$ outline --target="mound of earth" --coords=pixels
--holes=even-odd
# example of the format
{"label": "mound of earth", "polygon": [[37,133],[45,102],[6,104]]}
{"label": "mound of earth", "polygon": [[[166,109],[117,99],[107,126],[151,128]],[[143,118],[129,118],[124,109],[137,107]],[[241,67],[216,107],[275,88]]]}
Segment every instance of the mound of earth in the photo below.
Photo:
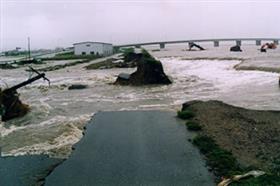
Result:
{"label": "mound of earth", "polygon": [[150,54],[143,50],[137,62],[137,70],[133,73],[129,75],[122,73],[119,75],[115,83],[115,84],[126,85],[134,85],[136,86],[154,84],[170,84],[172,83],[168,77],[164,72],[161,62],[152,57]]}
{"label": "mound of earth", "polygon": [[280,111],[270,111],[250,110],[229,105],[219,101],[192,101],[184,104],[182,110],[189,110],[193,111],[195,115],[193,119],[202,127],[202,131],[200,133],[204,134],[212,138],[222,148],[232,152],[242,166],[252,166],[267,170],[274,170],[280,167],[280,151],[279,153],[280,145]]}

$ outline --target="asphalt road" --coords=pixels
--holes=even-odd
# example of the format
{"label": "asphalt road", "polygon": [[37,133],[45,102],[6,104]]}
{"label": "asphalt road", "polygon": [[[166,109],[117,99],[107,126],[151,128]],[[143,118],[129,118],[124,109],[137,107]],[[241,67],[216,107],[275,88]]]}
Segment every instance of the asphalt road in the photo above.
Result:
{"label": "asphalt road", "polygon": [[41,185],[45,177],[52,171],[54,167],[61,163],[64,160],[60,159],[48,158],[47,156],[43,155],[33,155],[31,156],[6,157],[0,157],[0,186],[36,186]]}
{"label": "asphalt road", "polygon": [[85,135],[80,142],[75,145],[75,149],[69,159],[64,162],[53,171],[46,179],[46,186],[81,186],[104,185],[177,185],[202,186],[209,186],[214,185],[213,178],[204,165],[205,163],[198,151],[187,139],[192,135],[187,131],[183,122],[175,117],[176,114],[171,112],[149,111],[124,111],[122,112],[101,112],[95,115],[92,121],[89,122]]}

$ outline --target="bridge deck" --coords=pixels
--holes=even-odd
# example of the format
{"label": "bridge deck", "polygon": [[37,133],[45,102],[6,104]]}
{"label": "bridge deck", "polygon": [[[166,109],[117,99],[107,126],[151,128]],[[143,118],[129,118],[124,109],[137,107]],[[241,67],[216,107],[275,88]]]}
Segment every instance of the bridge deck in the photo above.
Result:
{"label": "bridge deck", "polygon": [[216,42],[229,41],[279,41],[280,39],[280,38],[222,38],[220,39],[201,39],[185,40],[167,41],[152,42],[136,43],[132,44],[116,45],[116,47],[122,47],[139,46],[150,45],[167,44],[178,44],[182,43],[199,42],[211,42],[218,41]]}

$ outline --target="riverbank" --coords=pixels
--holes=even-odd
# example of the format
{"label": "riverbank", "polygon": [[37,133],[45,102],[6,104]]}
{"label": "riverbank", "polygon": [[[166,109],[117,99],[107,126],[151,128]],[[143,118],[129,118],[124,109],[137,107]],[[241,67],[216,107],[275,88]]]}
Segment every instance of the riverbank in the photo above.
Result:
{"label": "riverbank", "polygon": [[[267,184],[276,185],[280,179],[278,176],[280,172],[280,155],[279,151],[280,145],[280,126],[279,122],[280,118],[280,111],[267,111],[253,110],[236,107],[226,104],[220,101],[192,101],[184,104],[182,110],[186,112],[191,112],[192,116],[188,118],[190,120],[186,123],[192,122],[192,126],[188,126],[189,130],[196,129],[199,136],[206,136],[209,138],[207,143],[210,143],[211,139],[222,149],[226,150],[226,154],[231,152],[233,156],[238,161],[239,168],[232,166],[227,167],[227,163],[232,164],[231,158],[227,158],[227,161],[215,160],[210,158],[210,161],[218,161],[216,162],[209,162],[213,171],[218,170],[215,175],[226,176],[231,173],[237,173],[246,170],[261,170],[266,172],[266,174],[272,178],[271,183],[264,181],[261,177],[257,185]],[[204,142],[200,142],[203,138],[200,137],[195,139],[194,143],[197,144],[200,149],[209,159],[208,150],[202,144]],[[222,170],[218,162],[224,164]],[[197,125],[195,129],[193,122]],[[227,175],[220,175],[221,172]]]}

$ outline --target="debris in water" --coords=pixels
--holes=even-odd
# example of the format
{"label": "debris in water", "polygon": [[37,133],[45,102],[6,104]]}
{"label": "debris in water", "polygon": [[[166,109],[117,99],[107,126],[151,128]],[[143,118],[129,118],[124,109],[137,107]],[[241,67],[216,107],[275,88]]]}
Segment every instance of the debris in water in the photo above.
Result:
{"label": "debris in water", "polygon": [[238,45],[234,45],[236,46],[232,46],[230,49],[231,52],[242,52],[242,50],[240,46]]}
{"label": "debris in water", "polygon": [[220,186],[227,186],[233,182],[239,181],[240,179],[247,178],[252,176],[255,177],[255,178],[265,174],[265,172],[261,171],[251,171],[247,173],[242,175],[235,175],[230,178],[224,179],[217,185]]}
{"label": "debris in water", "polygon": [[46,78],[44,73],[40,73],[36,70],[31,67],[30,66],[31,71],[36,73],[38,75],[25,81],[10,88],[8,88],[2,91],[0,88],[0,113],[2,117],[2,121],[6,121],[17,117],[21,117],[27,114],[30,109],[30,107],[26,104],[22,103],[19,97],[17,90],[18,89],[29,84],[30,84],[35,81],[42,78],[50,83],[49,79]]}
{"label": "debris in water", "polygon": [[69,90],[76,89],[84,89],[88,87],[87,85],[79,84],[74,84],[68,87]]}
{"label": "debris in water", "polygon": [[204,48],[199,45],[194,43],[195,42],[190,42],[189,45],[189,51],[191,51],[193,47],[195,47],[201,50],[206,50]]}

